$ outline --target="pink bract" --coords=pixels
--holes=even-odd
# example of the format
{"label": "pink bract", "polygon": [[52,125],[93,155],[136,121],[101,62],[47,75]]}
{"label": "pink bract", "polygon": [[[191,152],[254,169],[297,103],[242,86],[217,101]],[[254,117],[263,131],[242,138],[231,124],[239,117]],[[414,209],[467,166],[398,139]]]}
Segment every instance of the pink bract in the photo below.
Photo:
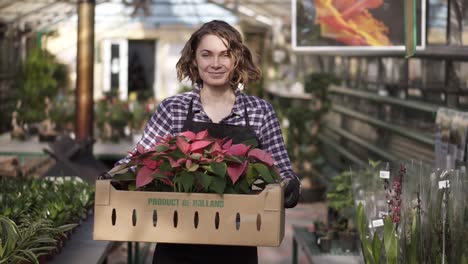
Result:
{"label": "pink bract", "polygon": [[196,134],[194,132],[188,131],[187,131],[180,133],[179,136],[184,136],[190,141],[195,139],[196,138]]}
{"label": "pink bract", "polygon": [[157,172],[157,169],[156,171],[149,168],[145,166],[144,166],[140,168],[136,177],[136,187],[138,188],[146,185],[150,183],[153,179],[151,176],[153,173]]}
{"label": "pink bract", "polygon": [[255,148],[249,152],[248,157],[254,158],[264,163],[269,166],[273,166],[275,161],[274,160],[269,153],[257,148]]}
{"label": "pink bract", "polygon": [[247,161],[246,161],[241,164],[233,163],[228,165],[227,170],[227,172],[230,178],[234,185],[237,182],[240,177],[244,172],[248,164]]}
{"label": "pink bract", "polygon": [[190,148],[190,144],[181,137],[177,137],[176,142],[177,147],[185,154],[187,154],[189,152]]}
{"label": "pink bract", "polygon": [[208,130],[204,130],[199,132],[198,132],[195,137],[195,139],[199,140],[204,139],[206,139],[208,136]]}
{"label": "pink bract", "polygon": [[212,141],[203,141],[199,140],[201,141],[196,141],[191,144],[190,147],[190,151],[194,152],[200,150],[202,150],[211,144],[212,144]]}
{"label": "pink bract", "polygon": [[234,144],[236,145],[232,145],[228,150],[227,153],[231,155],[241,156],[245,156],[250,147],[242,144]]}

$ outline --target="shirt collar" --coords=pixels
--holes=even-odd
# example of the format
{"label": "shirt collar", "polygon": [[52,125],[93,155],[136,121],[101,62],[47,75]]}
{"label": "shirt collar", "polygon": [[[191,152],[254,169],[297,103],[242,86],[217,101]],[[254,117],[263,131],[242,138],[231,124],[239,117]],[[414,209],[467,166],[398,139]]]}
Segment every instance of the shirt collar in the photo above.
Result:
{"label": "shirt collar", "polygon": [[[236,97],[232,111],[235,115],[242,116],[244,113],[244,100],[242,100],[243,95],[240,88],[238,87],[237,87],[234,92],[236,96]],[[192,110],[195,112],[198,112],[202,110],[201,98],[200,97],[200,92],[202,88],[198,85],[193,86],[194,93]]]}

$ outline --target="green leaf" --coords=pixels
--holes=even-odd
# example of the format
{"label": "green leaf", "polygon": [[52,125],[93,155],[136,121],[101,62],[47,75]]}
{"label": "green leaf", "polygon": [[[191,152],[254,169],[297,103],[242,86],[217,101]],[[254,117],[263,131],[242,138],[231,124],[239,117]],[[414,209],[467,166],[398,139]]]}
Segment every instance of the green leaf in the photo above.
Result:
{"label": "green leaf", "polygon": [[227,183],[225,176],[224,178],[216,177],[212,177],[212,181],[210,185],[210,190],[212,190],[216,193],[221,195],[222,194],[224,193],[224,190],[226,186],[226,181]]}
{"label": "green leaf", "polygon": [[411,234],[411,238],[410,243],[408,249],[408,259],[407,263],[412,264],[419,263],[418,252],[418,248],[420,243],[419,236],[420,232],[418,214],[416,209],[413,209],[412,213]]}
{"label": "green leaf", "polygon": [[181,159],[179,158],[184,158],[185,156],[185,154],[177,148],[177,149],[173,151],[168,155],[170,156],[176,160]]}
{"label": "green leaf", "polygon": [[188,169],[189,170],[187,171],[194,172],[199,168],[199,164],[193,163],[192,163]]}
{"label": "green leaf", "polygon": [[136,175],[135,173],[131,171],[127,171],[126,173],[120,174],[115,174],[117,175],[113,176],[113,179],[120,180],[134,180],[136,179]]}
{"label": "green leaf", "polygon": [[372,247],[368,238],[367,237],[367,220],[365,214],[364,206],[360,203],[359,203],[357,211],[357,227],[362,246],[363,256],[364,254],[365,261],[367,264],[371,263],[372,264],[374,263],[374,259],[372,251]]}
{"label": "green leaf", "polygon": [[377,232],[375,232],[374,235],[372,243],[372,253],[374,261],[375,264],[379,264],[380,262],[382,251],[382,243],[379,237],[378,236]]}
{"label": "green leaf", "polygon": [[172,169],[172,167],[169,161],[167,160],[166,160],[160,165],[159,170],[163,173],[167,171],[171,171]]}
{"label": "green leaf", "polygon": [[226,156],[225,155],[224,160],[230,162],[239,163],[239,164],[243,163],[243,160],[236,156]]}
{"label": "green leaf", "polygon": [[347,187],[347,185],[342,183],[338,184],[336,187],[336,191],[339,192],[345,190]]}
{"label": "green leaf", "polygon": [[247,194],[251,193],[250,186],[248,183],[246,178],[242,178],[236,185],[237,189],[237,193],[246,194]]}
{"label": "green leaf", "polygon": [[210,165],[204,165],[200,167],[202,168],[206,171],[211,173],[215,173],[214,172]]}
{"label": "green leaf", "polygon": [[130,183],[128,186],[128,190],[131,191],[135,191],[136,189],[136,183],[134,182]]}
{"label": "green leaf", "polygon": [[20,237],[19,236],[19,230],[17,226],[11,219],[1,216],[0,217],[2,241],[6,241],[6,242],[3,246],[2,251],[0,256],[3,256],[13,251],[16,246],[16,244]]}
{"label": "green leaf", "polygon": [[358,220],[357,227],[358,231],[361,237],[361,239],[366,237],[366,219],[364,207],[362,203],[359,203],[357,211],[357,222]]}
{"label": "green leaf", "polygon": [[164,145],[158,145],[155,150],[157,151],[155,152],[164,152],[168,150],[169,148],[168,146]]}
{"label": "green leaf", "polygon": [[242,144],[249,146],[250,145],[252,150],[252,148],[254,148],[258,147],[258,141],[254,138],[250,139],[249,139],[242,142]]}
{"label": "green leaf", "polygon": [[[38,238],[33,241],[35,242],[45,244],[54,244],[58,241],[54,239],[49,237],[40,237],[42,238]],[[56,231],[55,229],[54,231]]]}
{"label": "green leaf", "polygon": [[42,252],[45,252],[50,251],[56,249],[56,247],[54,246],[45,246],[36,248],[29,249],[33,252],[37,255],[38,255]]}
{"label": "green leaf", "polygon": [[226,163],[222,162],[211,162],[210,165],[210,167],[212,170],[216,175],[224,178],[226,174],[227,170],[227,166]]}
{"label": "green leaf", "polygon": [[183,188],[183,191],[187,192],[191,192],[195,182],[194,179],[194,174],[190,172],[184,171],[176,178],[178,178],[178,182],[180,182]]}
{"label": "green leaf", "polygon": [[255,180],[257,179],[258,175],[257,169],[256,171],[253,166],[249,164],[247,168],[247,173],[246,178],[249,185],[252,185]]}
{"label": "green leaf", "polygon": [[76,224],[65,224],[67,225],[63,225],[56,228],[59,231],[63,233],[72,229],[76,227],[78,225]]}
{"label": "green leaf", "polygon": [[273,183],[274,181],[274,179],[272,177],[268,168],[265,164],[261,163],[256,163],[252,165],[255,169],[263,179],[266,183]]}
{"label": "green leaf", "polygon": [[211,183],[213,177],[210,176],[202,172],[196,172],[196,175],[200,183],[204,188],[204,190],[208,190]]}
{"label": "green leaf", "polygon": [[394,225],[390,216],[387,216],[384,223],[384,243],[387,260],[387,264],[396,264],[398,259],[398,242]]}
{"label": "green leaf", "polygon": [[35,254],[30,250],[18,250],[18,252],[22,253],[28,260],[35,264],[39,264],[39,262]]}
{"label": "green leaf", "polygon": [[233,185],[227,185],[224,191],[224,194],[238,194],[238,192],[236,192],[236,190],[231,186]]}
{"label": "green leaf", "polygon": [[190,155],[190,158],[196,160],[200,160],[202,156],[202,154],[198,153],[194,153]]}

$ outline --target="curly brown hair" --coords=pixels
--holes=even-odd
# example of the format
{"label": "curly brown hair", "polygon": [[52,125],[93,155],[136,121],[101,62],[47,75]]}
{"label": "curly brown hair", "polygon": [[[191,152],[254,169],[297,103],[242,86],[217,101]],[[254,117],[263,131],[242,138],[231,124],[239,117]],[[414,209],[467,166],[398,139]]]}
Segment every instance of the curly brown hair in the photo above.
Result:
{"label": "curly brown hair", "polygon": [[203,81],[200,77],[195,60],[196,50],[201,40],[204,36],[209,34],[218,36],[226,41],[229,54],[234,60],[234,69],[230,77],[230,85],[234,90],[240,84],[244,85],[245,88],[248,84],[261,78],[261,69],[253,62],[251,50],[244,44],[241,35],[234,27],[223,21],[218,20],[214,20],[204,24],[196,31],[192,35],[185,45],[181,53],[181,56],[176,66],[178,79],[181,81],[187,77],[193,84],[202,85]]}

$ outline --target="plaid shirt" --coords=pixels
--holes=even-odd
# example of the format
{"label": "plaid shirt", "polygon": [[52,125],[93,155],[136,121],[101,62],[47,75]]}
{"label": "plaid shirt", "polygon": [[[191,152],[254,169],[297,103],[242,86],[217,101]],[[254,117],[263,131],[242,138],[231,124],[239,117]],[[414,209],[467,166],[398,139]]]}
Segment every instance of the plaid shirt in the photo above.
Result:
{"label": "plaid shirt", "polygon": [[[290,178],[297,177],[292,170],[289,158],[285,148],[281,130],[278,119],[271,105],[264,100],[254,96],[250,96],[243,93],[238,89],[235,91],[236,97],[232,112],[219,123],[225,124],[245,126],[244,109],[246,105],[250,126],[254,130],[263,150],[271,153],[279,170],[282,178]],[[193,105],[192,109],[194,114],[193,121],[200,122],[213,122],[202,108],[200,97],[200,87],[195,87],[192,91],[176,95],[163,100],[158,106],[156,111],[150,119],[147,124],[142,137],[138,143],[146,149],[149,149],[157,143],[157,136],[163,137],[169,134],[174,136],[180,133],[186,119],[190,102],[193,97]],[[128,162],[132,154],[128,154],[125,158],[117,162],[117,164]],[[132,152],[137,152],[135,148]]]}

